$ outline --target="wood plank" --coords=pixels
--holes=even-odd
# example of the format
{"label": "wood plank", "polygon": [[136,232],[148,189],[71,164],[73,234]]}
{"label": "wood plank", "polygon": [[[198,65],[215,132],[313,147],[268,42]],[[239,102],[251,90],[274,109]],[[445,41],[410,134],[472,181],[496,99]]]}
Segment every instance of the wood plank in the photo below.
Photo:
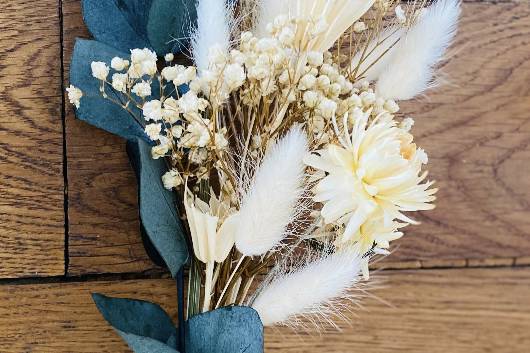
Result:
{"label": "wood plank", "polygon": [[450,51],[451,58],[441,69],[449,83],[424,99],[402,105],[403,110],[416,118],[415,134],[419,144],[429,152],[431,176],[438,181],[439,190],[436,210],[424,213],[420,219],[422,224],[409,230],[407,236],[402,239],[392,260],[438,260],[471,259],[470,266],[478,259],[491,258],[514,258],[530,255],[530,177],[530,117],[528,113],[530,105],[530,19],[530,7],[527,2],[515,3],[475,3],[465,4],[459,32],[454,46]]}
{"label": "wood plank", "polygon": [[530,268],[504,268],[500,269],[465,269],[390,271],[383,273],[388,287],[374,293],[380,298],[390,303],[392,307],[370,300],[351,322],[351,327],[344,327],[342,332],[324,331],[321,336],[302,334],[296,336],[289,330],[283,329],[267,336],[267,352],[300,353],[327,352],[331,353],[354,352],[373,352],[382,353],[399,352],[464,353],[485,352],[508,353],[527,352],[530,341],[528,334],[530,327]]}
{"label": "wood plank", "polygon": [[[372,299],[363,301],[363,309],[351,316],[351,326],[343,325],[342,333],[332,329],[323,330],[319,333],[295,332],[290,329],[266,329],[266,352],[318,353],[323,351],[332,353],[355,352],[375,353],[396,352],[470,353],[479,352],[527,352],[530,339],[527,333],[530,329],[530,268],[520,268],[385,271],[386,287],[373,293],[393,306],[389,306]],[[4,353],[34,352],[91,352],[106,353],[129,352],[118,337],[101,318],[91,300],[90,292],[99,292],[114,296],[139,298],[158,302],[175,317],[175,290],[173,280],[134,280],[117,282],[60,283],[32,285],[0,285],[0,345]]]}
{"label": "wood plank", "polygon": [[62,166],[63,143],[61,109],[61,54],[58,6],[58,0],[29,1],[10,0],[0,2],[0,196],[0,278],[13,277],[59,275],[64,274],[64,192]]}
{"label": "wood plank", "polygon": [[[380,264],[392,268],[463,266],[479,264],[481,259],[499,258],[501,262],[530,254],[530,220],[526,216],[530,207],[530,184],[526,176],[530,173],[530,122],[528,118],[530,66],[529,54],[530,10],[527,3],[504,3],[470,2],[464,4],[460,31],[451,52],[451,60],[442,67],[450,83],[421,100],[402,104],[402,111],[415,117],[417,122],[415,130],[420,145],[430,153],[431,176],[439,181],[438,208],[419,217],[423,224],[417,227],[410,227],[392,255]],[[152,269],[141,248],[136,225],[136,210],[134,180],[127,163],[121,140],[76,121],[69,114],[68,125],[70,201],[70,273],[75,274],[111,271],[116,272]],[[78,0],[63,1],[65,37],[65,58],[69,57],[74,35],[88,36],[81,20]]]}
{"label": "wood plank", "polygon": [[[136,272],[146,271],[155,267],[147,257],[139,236],[139,229],[136,182],[126,154],[124,140],[89,125],[75,118],[72,106],[66,105],[66,133],[68,162],[69,216],[69,274]],[[62,2],[63,13],[65,76],[68,81],[69,65],[74,43],[76,37],[90,38],[88,32],[82,21],[80,0],[66,0]]]}
{"label": "wood plank", "polygon": [[91,293],[96,292],[111,296],[130,297],[157,302],[170,313],[176,313],[176,302],[175,287],[172,280],[151,280],[133,281],[105,282],[63,283],[28,285],[0,285],[0,296],[2,303],[0,307],[0,343],[1,351],[6,353],[35,352],[49,353],[74,352],[107,353],[130,352],[122,341],[103,319],[97,310],[91,298]]}

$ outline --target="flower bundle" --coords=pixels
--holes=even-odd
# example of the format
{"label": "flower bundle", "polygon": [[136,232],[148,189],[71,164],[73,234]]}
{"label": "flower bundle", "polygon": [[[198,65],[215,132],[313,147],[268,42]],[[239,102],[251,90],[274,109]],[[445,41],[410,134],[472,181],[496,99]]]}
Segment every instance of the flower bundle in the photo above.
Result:
{"label": "flower bundle", "polygon": [[[188,322],[233,305],[254,308],[262,325],[302,325],[305,321],[331,323],[349,301],[357,300],[370,283],[368,265],[375,254],[388,254],[390,242],[403,236],[403,227],[416,223],[409,213],[433,208],[436,190],[426,176],[427,153],[415,144],[411,131],[413,120],[400,114],[397,101],[413,98],[435,84],[434,69],[454,36],[459,13],[459,0],[440,0],[428,6],[423,0],[404,6],[391,0],[249,0],[226,3],[222,0],[198,0],[194,10],[196,21],[183,30],[190,38],[190,49],[182,49],[187,59],[179,62],[175,52],[162,53],[151,46],[132,48],[128,54],[107,48],[101,57],[78,46],[72,66],[85,72],[82,80],[74,75],[67,93],[82,119],[95,121],[93,99],[117,113],[118,119],[98,117],[97,125],[128,138],[140,183],[140,214],[146,233],[174,276],[186,261],[186,248],[190,249],[186,297],[180,309]],[[107,298],[97,297],[103,313]],[[154,210],[148,206],[163,204]],[[203,322],[196,330],[205,330]]]}

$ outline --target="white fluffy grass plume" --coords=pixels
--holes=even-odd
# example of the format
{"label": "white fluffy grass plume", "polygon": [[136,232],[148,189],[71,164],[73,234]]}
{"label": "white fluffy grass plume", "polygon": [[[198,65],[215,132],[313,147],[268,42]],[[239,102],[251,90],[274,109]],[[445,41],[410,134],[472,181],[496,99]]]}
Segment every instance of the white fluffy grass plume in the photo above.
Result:
{"label": "white fluffy grass plume", "polygon": [[376,85],[376,92],[386,98],[398,100],[410,99],[426,90],[433,85],[434,69],[453,39],[456,33],[457,23],[460,12],[460,0],[439,0],[426,9],[417,22],[401,39],[399,43],[391,50],[390,62],[379,78]]}
{"label": "white fluffy grass plume", "polygon": [[343,305],[348,303],[348,299],[353,299],[351,291],[360,278],[361,266],[361,259],[351,251],[343,251],[309,262],[299,269],[292,272],[279,275],[258,294],[251,306],[257,311],[264,325],[269,326],[278,324],[290,326],[296,326],[302,317],[306,321],[326,321],[334,325],[331,316],[338,314]]}
{"label": "white fluffy grass plume", "polygon": [[260,255],[270,250],[281,242],[288,233],[288,225],[294,221],[298,212],[297,205],[303,193],[305,169],[303,158],[308,152],[308,144],[304,131],[299,126],[295,126],[281,139],[267,151],[260,166],[256,170],[253,180],[249,184],[245,193],[242,198],[241,206],[238,216],[238,224],[235,236],[237,249],[246,256]]}
{"label": "white fluffy grass plume", "polygon": [[208,69],[209,57],[210,48],[216,48],[227,54],[229,51],[231,28],[233,21],[233,10],[232,6],[227,4],[226,0],[198,0],[197,5],[197,26],[191,36],[192,55],[197,68],[199,72],[203,71]]}

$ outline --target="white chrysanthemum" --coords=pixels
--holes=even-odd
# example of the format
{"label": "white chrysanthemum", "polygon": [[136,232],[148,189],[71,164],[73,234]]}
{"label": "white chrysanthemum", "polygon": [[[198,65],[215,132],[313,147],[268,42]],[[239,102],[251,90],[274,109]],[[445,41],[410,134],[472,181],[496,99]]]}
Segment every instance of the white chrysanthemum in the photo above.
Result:
{"label": "white chrysanthemum", "polygon": [[376,254],[383,255],[389,255],[388,249],[391,241],[401,238],[404,234],[399,229],[406,226],[408,223],[392,222],[385,224],[382,213],[378,212],[361,225],[358,230],[350,240],[344,243],[342,235],[339,235],[335,245],[339,248],[349,248],[353,253],[358,255],[362,260],[360,264],[362,273],[365,280],[369,280],[369,261],[371,256]]}
{"label": "white chrysanthemum", "polygon": [[[361,225],[355,234],[349,240],[349,242],[354,243],[354,249],[361,255],[365,254],[372,249],[384,250],[389,248],[391,241],[401,238],[404,234],[398,230],[408,224],[393,221],[388,224],[385,223],[381,212],[378,212]],[[340,235],[336,244],[340,246],[345,243]]]}
{"label": "white chrysanthemum", "polygon": [[[353,238],[363,223],[378,211],[382,213],[385,225],[389,226],[394,218],[409,223],[415,222],[401,212],[433,209],[435,189],[429,189],[434,182],[430,181],[422,183],[427,176],[427,172],[421,172],[422,165],[428,161],[424,151],[416,148],[411,134],[399,128],[394,120],[378,118],[369,121],[370,113],[363,113],[357,108],[352,130],[342,133],[335,129],[342,145],[330,144],[327,148],[307,157],[305,163],[328,174],[314,187],[315,201],[324,203],[321,213],[327,223],[345,224],[345,230],[341,240],[347,241]],[[344,122],[349,120],[346,114]]]}
{"label": "white chrysanthemum", "polygon": [[68,98],[70,103],[74,105],[77,108],[81,107],[80,106],[80,99],[81,99],[83,95],[82,91],[78,88],[72,85],[70,85],[66,90],[68,94]]}

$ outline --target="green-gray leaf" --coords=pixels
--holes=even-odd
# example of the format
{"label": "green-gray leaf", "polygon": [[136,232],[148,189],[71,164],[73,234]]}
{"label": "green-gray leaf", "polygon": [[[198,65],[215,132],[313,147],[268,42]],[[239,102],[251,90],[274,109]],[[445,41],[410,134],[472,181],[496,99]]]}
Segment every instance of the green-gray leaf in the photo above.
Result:
{"label": "green-gray leaf", "polygon": [[159,56],[182,48],[180,44],[187,37],[196,20],[195,0],[83,0],[82,4],[84,21],[92,34],[97,40],[123,51],[128,51],[135,48],[147,48],[154,49]]}
{"label": "green-gray leaf", "polygon": [[248,307],[231,306],[233,307],[226,307],[194,316],[186,322],[186,353],[263,353],[263,327],[260,319],[256,311]]}
{"label": "green-gray leaf", "polygon": [[[173,352],[176,347],[176,343],[177,331],[171,319],[165,311],[159,306],[149,302],[138,300],[108,297],[100,294],[94,293],[92,297],[102,315],[134,349],[133,345],[137,346],[146,345],[172,348],[174,350],[160,350],[160,352]],[[145,352],[154,353],[149,350]]]}
{"label": "green-gray leaf", "polygon": [[131,163],[136,172],[138,178],[140,218],[147,235],[174,277],[189,256],[184,235],[177,210],[177,200],[174,193],[164,188],[161,177],[167,171],[167,167],[163,159],[154,160],[151,156],[151,146],[141,140],[127,142],[127,149]]}
{"label": "green-gray leaf", "polygon": [[[91,40],[77,39],[75,44],[70,71],[70,83],[83,91],[80,108],[75,110],[78,118],[107,131],[118,135],[127,139],[133,139],[140,138],[146,141],[150,141],[149,137],[145,134],[143,127],[121,106],[114,103],[109,100],[102,97],[100,90],[100,82],[92,76],[91,65],[91,61],[101,61],[106,62],[108,66],[112,58],[116,56],[127,57],[128,55],[109,46],[96,41]],[[114,98],[119,99],[118,94],[113,92],[108,86],[106,92]],[[140,111],[131,105],[131,109],[134,109],[136,116],[141,116]]]}
{"label": "green-gray leaf", "polygon": [[125,52],[135,48],[150,48],[146,30],[148,18],[148,14],[153,0],[83,0],[82,5],[84,22],[95,39]]}
{"label": "green-gray leaf", "polygon": [[159,55],[177,51],[183,47],[183,43],[188,42],[188,38],[192,27],[196,21],[196,9],[194,0],[158,0],[153,2],[149,14],[147,26],[147,36],[152,46]]}
{"label": "green-gray leaf", "polygon": [[178,351],[170,346],[158,341],[153,339],[132,334],[125,333],[118,330],[117,331],[120,335],[128,344],[131,349],[136,353],[178,353]]}

